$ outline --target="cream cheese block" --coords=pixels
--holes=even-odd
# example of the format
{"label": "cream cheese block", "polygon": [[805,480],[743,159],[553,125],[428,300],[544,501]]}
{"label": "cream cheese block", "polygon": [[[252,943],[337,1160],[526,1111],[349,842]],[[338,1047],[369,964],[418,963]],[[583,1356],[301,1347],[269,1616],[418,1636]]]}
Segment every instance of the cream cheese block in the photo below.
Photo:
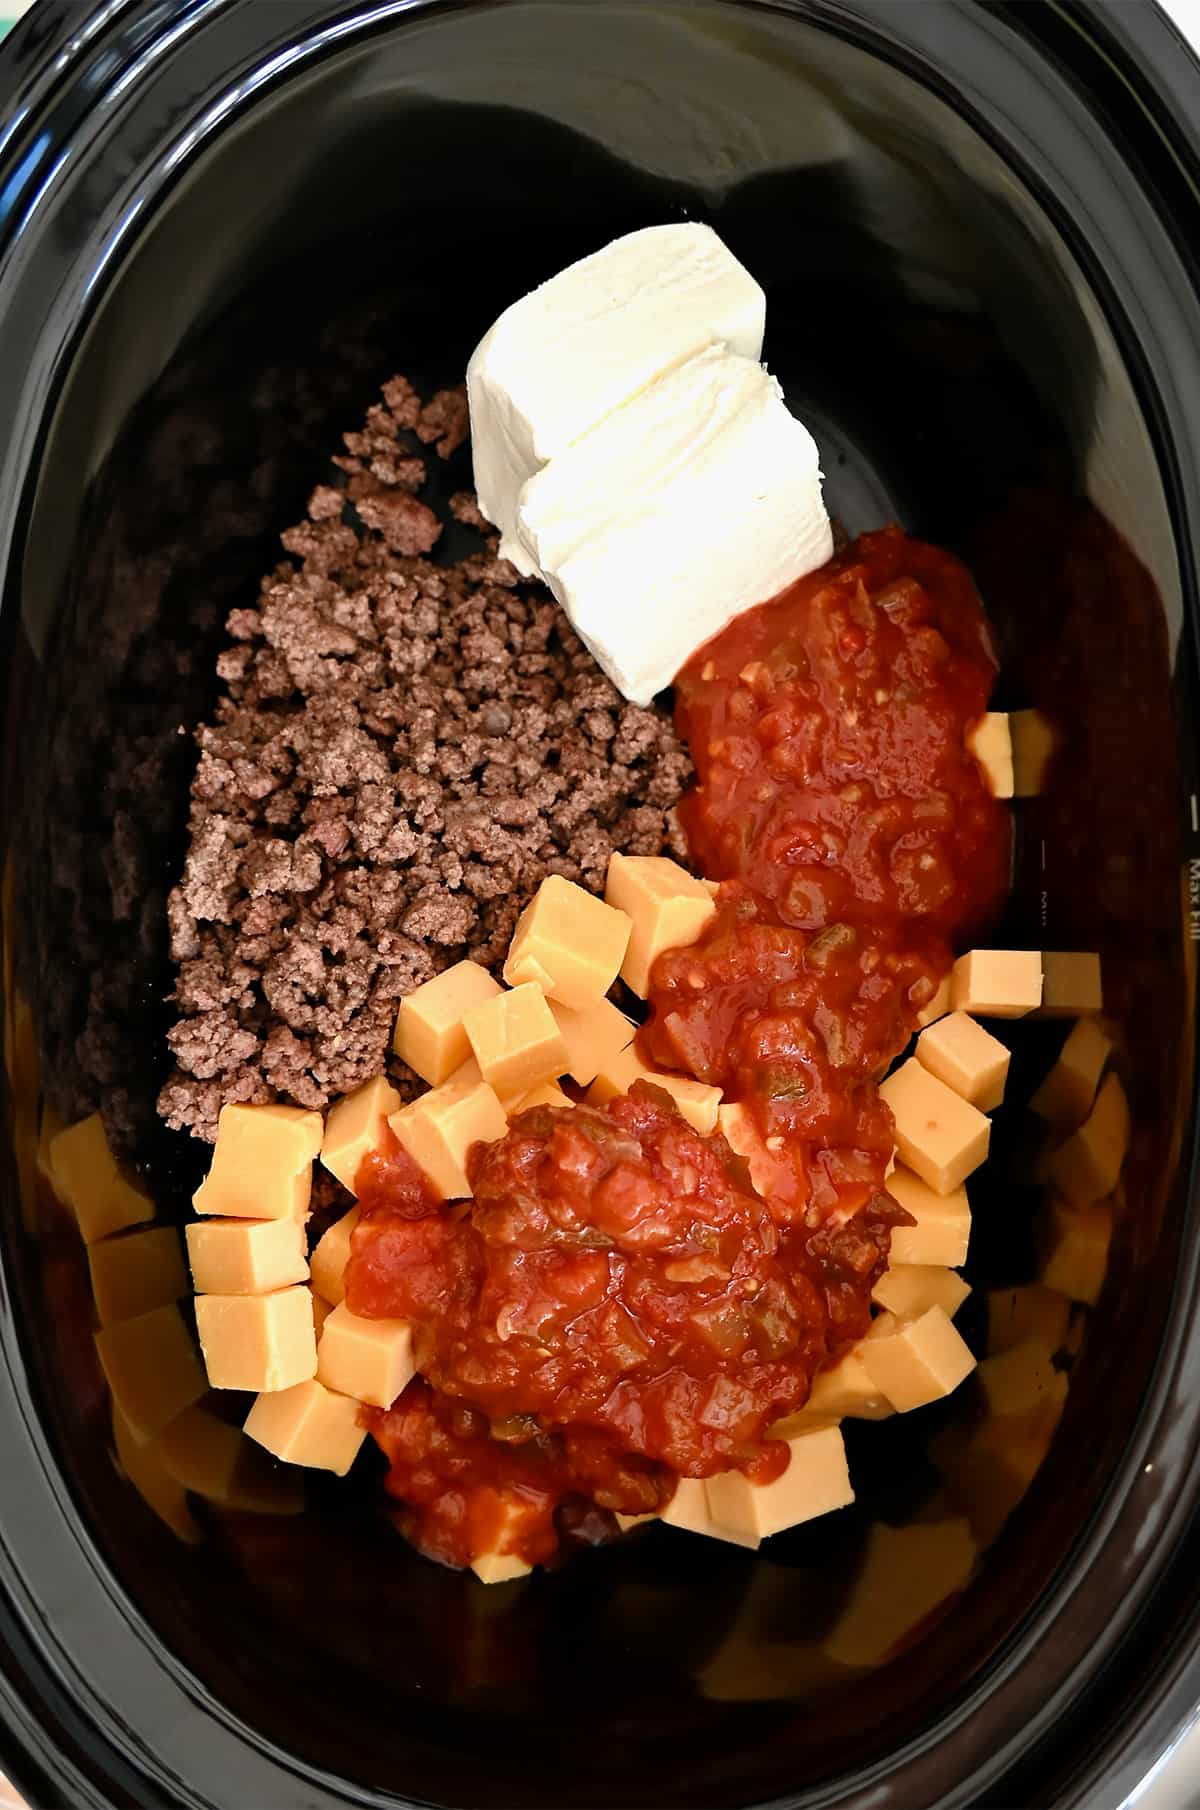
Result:
{"label": "cream cheese block", "polygon": [[745,609],[769,599],[831,557],[833,537],[822,499],[818,449],[809,432],[788,409],[777,381],[755,359],[712,346],[666,374],[558,455],[523,487],[518,510],[518,532],[530,564],[539,570],[594,656],[626,697],[643,706],[671,682],[690,655]]}
{"label": "cream cheese block", "polygon": [[655,380],[709,345],[722,344],[754,361],[761,355],[765,318],[765,292],[709,227],[697,223],[674,223],[629,233],[557,274],[505,310],[477,346],[467,372],[476,492],[482,512],[501,530],[501,552],[529,577],[536,570],[516,533],[517,500],[526,481],[574,441]]}

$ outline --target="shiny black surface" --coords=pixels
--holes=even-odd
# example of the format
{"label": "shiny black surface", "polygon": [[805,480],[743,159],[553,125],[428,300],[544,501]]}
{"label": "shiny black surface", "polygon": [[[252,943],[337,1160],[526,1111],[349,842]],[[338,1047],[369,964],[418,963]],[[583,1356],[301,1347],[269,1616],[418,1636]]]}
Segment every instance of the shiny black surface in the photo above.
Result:
{"label": "shiny black surface", "polygon": [[[1135,60],[1147,107],[1196,76],[1153,11],[938,5],[398,5],[371,12],[305,0],[111,8],[103,18],[43,2],[3,54],[13,99],[0,174],[0,387],[14,402],[0,464],[6,762],[0,819],[26,874],[23,959],[59,1085],[125,1089],[149,1175],[165,1195],[185,1181],[189,1158],[149,1127],[164,974],[157,900],[174,872],[188,753],[174,732],[205,709],[223,612],[273,559],[272,535],[295,516],[322,452],[392,367],[450,375],[499,304],[606,235],[686,209],[710,218],[769,286],[769,360],[821,436],[833,505],[852,531],[891,512],[974,561],[1002,635],[1011,701],[1045,703],[1071,730],[1070,786],[1026,816],[1011,922],[1014,938],[1103,947],[1131,1044],[1137,1126],[1134,1212],[1047,1470],[962,1605],[901,1663],[853,1686],[763,1677],[763,1656],[844,1588],[854,1532],[805,1529],[756,1562],[652,1533],[510,1597],[437,1572],[408,1556],[352,1492],[323,1491],[305,1523],[228,1525],[198,1552],[181,1552],[112,1475],[71,1266],[53,1267],[6,1210],[0,1409],[0,1692],[12,1770],[38,1802],[80,1804],[720,1804],[780,1800],[809,1805],[1117,1804],[1199,1694],[1188,1608],[1200,1352],[1192,1327],[1200,1250],[1189,1111],[1194,1023],[1182,886],[1195,720],[1190,692],[1200,523],[1200,323],[1179,159],[1194,156],[1182,107],[1162,136],[1090,43]],[[877,1513],[912,1514],[927,1488],[909,1442],[881,1439],[866,1496]],[[136,902],[115,913],[103,857],[120,833],[138,847]],[[1089,481],[1151,567],[1135,568],[1079,498]],[[997,1280],[1021,1257],[1003,1234],[972,1252],[977,1281]]]}

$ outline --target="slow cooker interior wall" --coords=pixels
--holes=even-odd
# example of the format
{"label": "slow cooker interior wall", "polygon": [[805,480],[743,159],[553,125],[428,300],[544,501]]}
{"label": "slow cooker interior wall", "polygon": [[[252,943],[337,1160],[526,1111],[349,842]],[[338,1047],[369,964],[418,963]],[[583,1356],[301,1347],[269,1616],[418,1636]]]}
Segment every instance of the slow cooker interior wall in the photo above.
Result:
{"label": "slow cooker interior wall", "polygon": [[[1076,500],[1101,385],[1129,379],[1077,303],[1067,249],[1000,173],[988,207],[958,165],[947,111],[900,76],[813,32],[792,32],[782,72],[764,19],[756,66],[794,89],[781,141],[768,143],[743,99],[715,124],[676,55],[669,93],[648,83],[636,12],[501,8],[537,34],[535,76],[518,55],[491,58],[473,17],[454,17],[345,54],[266,96],[185,173],[165,211],[117,271],[58,408],[31,524],[24,607],[32,646],[51,654],[27,699],[28,848],[40,850],[38,1001],[67,1070],[94,990],[128,1037],[86,1057],[146,1108],[160,1060],[163,893],[177,868],[190,752],[176,731],[205,710],[224,615],[274,559],[273,535],[297,515],[324,451],[393,367],[446,380],[502,302],[610,234],[687,209],[709,217],[770,287],[769,361],[821,436],[833,505],[852,532],[890,516],[983,562],[1016,702],[1038,698],[1039,671],[1056,672],[1055,637],[1095,603],[1070,561],[1047,571],[1009,557],[1011,523],[1033,520],[1052,537],[1093,531]],[[48,1405],[70,1474],[122,1580],[170,1646],[241,1716],[334,1771],[462,1802],[556,1802],[580,1741],[619,1721],[627,1749],[598,1753],[577,1802],[694,1801],[698,1778],[714,1803],[791,1786],[911,1731],[996,1648],[1081,1525],[1137,1403],[1164,1294],[1139,1296],[1136,1345],[1095,1340],[1063,1439],[1105,1400],[1104,1432],[1040,1494],[1039,1537],[1010,1543],[966,1606],[909,1660],[837,1704],[765,1703],[750,1678],[743,1702],[706,1703],[691,1680],[720,1653],[734,1670],[785,1606],[824,1536],[811,1532],[765,1563],[647,1543],[537,1583],[512,1606],[414,1561],[383,1527],[333,1500],[302,1526],[247,1523],[186,1554],[147,1521],[109,1470],[86,1336],[78,1269],[65,1260],[25,1279]],[[1138,812],[1127,788],[1099,822],[1090,774],[1131,754],[1106,731],[1139,690],[1162,709],[1168,662],[1153,587],[1130,572],[1111,623],[1137,668],[1089,666],[1068,817],[1091,827],[1083,870],[1044,875],[1033,850],[1055,820],[1029,817],[1011,925],[1014,939],[1041,940],[1046,910],[1062,944],[1122,941],[1121,972],[1158,1002],[1139,1152],[1147,1222],[1156,1220],[1179,1070],[1178,902],[1170,885],[1170,722],[1138,719],[1136,754],[1163,783]],[[608,145],[519,110],[536,76],[580,122],[608,119]],[[165,1195],[183,1183],[196,1154],[157,1136],[141,1146]],[[116,906],[106,859],[122,837],[137,845],[135,897]],[[603,59],[581,56],[579,33],[607,14]],[[608,109],[614,67],[644,106]],[[639,139],[645,106],[658,110],[661,133]],[[1113,858],[1145,883],[1120,887]],[[648,168],[644,144],[674,148]]]}

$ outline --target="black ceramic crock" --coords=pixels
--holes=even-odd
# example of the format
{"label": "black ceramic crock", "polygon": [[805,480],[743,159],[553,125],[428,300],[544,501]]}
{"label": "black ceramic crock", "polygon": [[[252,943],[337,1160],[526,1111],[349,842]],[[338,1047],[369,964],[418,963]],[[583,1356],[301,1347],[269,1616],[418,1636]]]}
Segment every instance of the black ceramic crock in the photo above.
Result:
{"label": "black ceramic crock", "polygon": [[[28,1234],[20,1195],[28,1166],[4,1119],[0,1397],[0,1760],[37,1805],[218,1807],[419,1804],[495,1806],[1117,1807],[1160,1760],[1199,1702],[1200,1207],[1193,1122],[1194,948],[1200,927],[1193,667],[1200,602],[1200,69],[1154,6],[902,0],[39,0],[0,56],[0,533],[5,933],[37,1026],[43,1079],[72,1099],[115,1098],[136,1130],[144,1174],[169,1205],[196,1159],[152,1125],[165,1019],[164,894],[178,868],[193,726],[211,704],[224,615],[269,567],[326,454],[391,370],[450,381],[497,308],[572,257],[635,225],[687,215],[709,218],[769,290],[767,358],[821,441],[832,507],[852,533],[893,516],[972,562],[998,629],[1007,702],[1042,705],[1066,734],[1056,786],[1022,811],[1009,929],[1015,941],[1100,949],[1127,1044],[1136,1133],[1114,1262],[1048,1463],[964,1597],[900,1662],[820,1690],[795,1663],[797,1633],[841,1573],[837,1537],[816,1525],[752,1557],[657,1531],[506,1593],[417,1561],[369,1511],[370,1490],[319,1492],[302,1522],[225,1522],[200,1547],[180,1547],[131,1494],[110,1463],[78,1263]],[[920,1456],[882,1430],[863,1460],[875,1513],[900,1521],[920,1509]],[[976,1209],[975,1280],[1015,1274],[1024,1207],[1014,1178]]]}

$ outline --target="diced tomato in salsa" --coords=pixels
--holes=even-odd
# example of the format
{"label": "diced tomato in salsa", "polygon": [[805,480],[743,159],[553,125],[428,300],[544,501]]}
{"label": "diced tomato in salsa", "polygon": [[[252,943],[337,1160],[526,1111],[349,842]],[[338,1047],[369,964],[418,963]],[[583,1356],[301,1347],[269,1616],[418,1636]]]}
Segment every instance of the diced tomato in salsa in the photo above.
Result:
{"label": "diced tomato in salsa", "polygon": [[787,924],[814,930],[841,923],[870,923],[955,938],[976,930],[995,912],[1008,886],[1010,857],[1009,813],[990,794],[964,739],[969,726],[985,711],[996,671],[984,616],[971,577],[958,560],[891,527],[856,540],[829,563],[773,600],[746,612],[690,659],[677,680],[677,722],[697,769],[699,784],[680,811],[696,866],[711,878],[743,878]]}
{"label": "diced tomato in salsa", "polygon": [[738,619],[690,661],[677,681],[678,717],[700,780],[681,808],[697,869],[722,880],[717,917],[694,947],[666,952],[654,966],[643,1052],[651,1063],[718,1086],[739,1117],[726,1138],[694,1132],[664,1093],[643,1083],[606,1107],[538,1108],[515,1117],[504,1139],[471,1152],[474,1201],[447,1208],[392,1138],[357,1176],[361,1212],[347,1272],[347,1300],[354,1314],[411,1319],[419,1377],[389,1411],[371,1416],[406,1531],[426,1553],[459,1566],[493,1549],[544,1562],[573,1518],[593,1538],[611,1513],[654,1513],[669,1500],[677,1479],[737,1467],[766,1482],[787,1462],[787,1447],[764,1436],[774,1420],[804,1404],[816,1372],[867,1331],[872,1288],[887,1263],[892,1226],[909,1218],[885,1190],[895,1127],[877,1085],[950,965],[951,943],[981,928],[1007,887],[1010,825],[965,744],[970,725],[985,709],[996,669],[972,580],[954,558],[891,529],[859,539],[819,572]]}

